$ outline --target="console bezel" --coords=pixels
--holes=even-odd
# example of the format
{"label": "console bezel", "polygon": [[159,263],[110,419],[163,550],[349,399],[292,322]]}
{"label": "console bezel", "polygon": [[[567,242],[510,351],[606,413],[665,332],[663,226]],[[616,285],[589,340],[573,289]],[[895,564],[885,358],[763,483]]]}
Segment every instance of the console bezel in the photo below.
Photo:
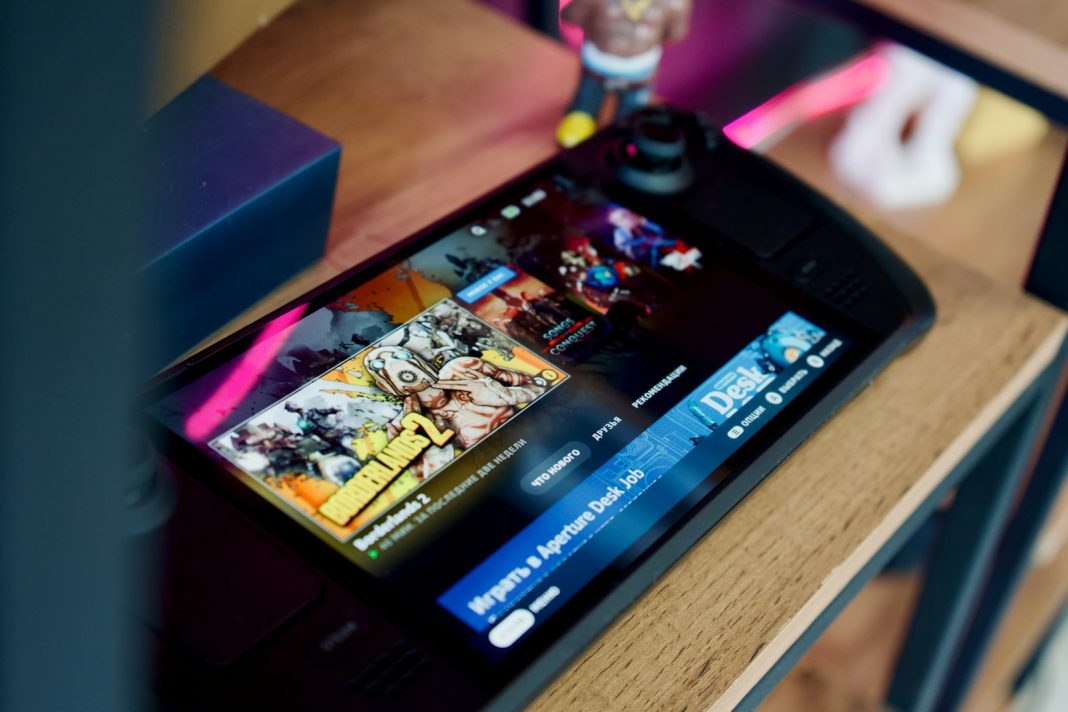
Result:
{"label": "console bezel", "polygon": [[[620,201],[686,236],[685,220],[668,214],[675,211],[657,203],[682,201],[700,187],[705,160],[722,162],[761,182],[767,188],[820,214],[822,224],[851,237],[854,251],[846,261],[861,264],[866,277],[874,280],[870,302],[878,300],[886,317],[864,326],[863,316],[843,309],[790,277],[788,265],[797,258],[793,245],[771,259],[758,261],[745,253],[744,248],[724,240],[719,247],[777,283],[776,288],[802,293],[857,327],[855,333],[871,335],[871,346],[833,387],[819,390],[806,414],[767,432],[778,435],[721,491],[692,507],[686,516],[623,576],[549,647],[483,674],[475,672],[474,658],[434,643],[431,637],[410,634],[438,656],[447,658],[455,671],[484,692],[492,709],[510,709],[522,705],[589,643],[813,431],[862,388],[899,352],[930,327],[935,312],[929,294],[912,271],[881,243],[846,214],[767,161],[735,147],[694,117],[677,114],[673,120],[682,120],[691,146],[698,145],[691,156],[698,178],[692,188],[653,196],[643,195],[617,180],[610,156],[624,134],[622,127],[609,128],[587,143],[544,162],[425,229],[370,258],[211,347],[180,362],[145,385],[144,403],[230,358],[268,322],[305,302],[315,309],[347,290],[349,282],[362,281],[385,269],[388,264],[469,221],[470,215],[501,199],[501,195],[552,171],[563,170],[582,175],[601,185],[611,199]],[[229,477],[208,479],[213,490],[232,505],[247,509],[263,534],[276,540],[284,537],[286,545],[342,586],[364,585],[369,578],[263,500],[255,503],[243,484]],[[218,467],[194,448],[181,445],[176,438],[153,427],[156,436],[187,469]],[[387,604],[382,594],[367,597],[370,606]],[[265,531],[281,526],[283,537]]]}

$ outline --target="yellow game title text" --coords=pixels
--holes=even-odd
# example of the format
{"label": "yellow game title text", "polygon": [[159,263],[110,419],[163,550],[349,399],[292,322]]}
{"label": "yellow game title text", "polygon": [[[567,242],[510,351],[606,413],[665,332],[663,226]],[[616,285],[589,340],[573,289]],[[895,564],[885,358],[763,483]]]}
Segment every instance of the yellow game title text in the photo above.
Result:
{"label": "yellow game title text", "polygon": [[[420,413],[408,413],[401,421],[402,431],[333,494],[318,510],[324,517],[341,526],[345,526],[364,509],[433,444],[440,447],[449,442],[455,433],[450,429],[439,430],[433,421]],[[426,434],[418,434],[421,429]]]}

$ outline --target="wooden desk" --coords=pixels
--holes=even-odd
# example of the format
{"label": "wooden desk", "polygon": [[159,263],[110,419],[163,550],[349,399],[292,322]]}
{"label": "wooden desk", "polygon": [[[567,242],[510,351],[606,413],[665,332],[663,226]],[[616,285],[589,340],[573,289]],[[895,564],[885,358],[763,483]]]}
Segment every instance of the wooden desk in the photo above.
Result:
{"label": "wooden desk", "polygon": [[[1051,0],[813,0],[868,28],[873,34],[902,42],[1039,110],[1061,124],[1039,152],[1011,157],[979,170],[966,171],[958,196],[933,210],[892,216],[904,229],[935,229],[934,241],[957,246],[956,254],[988,273],[1021,285],[1063,308],[1068,308],[1068,284],[1062,271],[1068,262],[1068,164],[1064,160],[1064,127],[1068,126],[1068,4]],[[1048,530],[1060,528],[1057,516],[1068,516],[1068,506],[1050,516],[1050,506],[1058,497],[1068,498],[1064,483],[1068,466],[1068,406],[1054,402],[1048,436],[1042,434],[1024,469],[1027,483],[1011,496],[1016,510],[1003,527],[996,516],[971,532],[975,551],[987,546],[983,537],[996,531],[999,547],[981,567],[984,583],[973,593],[962,593],[976,586],[953,571],[965,545],[948,546],[925,567],[926,583],[907,639],[897,655],[900,664],[887,697],[895,707],[925,709],[936,702],[941,708],[998,709],[1015,693],[1015,681],[1039,640],[1037,632],[1056,621],[1051,612],[1063,606],[1063,589],[1035,584],[1044,577],[1043,568],[1027,565],[1042,522]],[[966,612],[966,622],[946,614],[942,589],[959,590],[955,605]],[[824,163],[790,149],[778,152],[780,160],[801,162],[806,168]],[[1043,203],[1049,178],[1060,164],[1048,208],[1036,210],[1036,197]],[[1030,240],[1037,215],[1045,216],[1038,244]],[[811,147],[814,133],[808,129],[792,148]],[[978,199],[982,206],[959,216],[960,206]],[[1021,186],[1034,192],[1012,197]],[[1059,571],[1068,571],[1068,551],[1063,564]],[[1059,360],[1068,360],[1068,343]]]}
{"label": "wooden desk", "polygon": [[[629,611],[533,704],[538,709],[730,708],[741,699],[871,557],[941,484],[948,473],[1052,360],[1068,326],[1064,315],[893,232],[885,238],[911,262],[929,284],[941,310],[938,323],[921,343],[895,363],[751,495]],[[485,9],[461,0],[306,0],[259,33],[217,68],[214,75],[341,141],[344,147],[328,257],[243,320],[400,238],[554,152],[552,130],[571,89],[578,63],[566,50]]]}
{"label": "wooden desk", "polygon": [[976,56],[985,59],[1062,96],[1068,96],[1068,5],[1061,0],[855,0],[858,4],[867,6]]}

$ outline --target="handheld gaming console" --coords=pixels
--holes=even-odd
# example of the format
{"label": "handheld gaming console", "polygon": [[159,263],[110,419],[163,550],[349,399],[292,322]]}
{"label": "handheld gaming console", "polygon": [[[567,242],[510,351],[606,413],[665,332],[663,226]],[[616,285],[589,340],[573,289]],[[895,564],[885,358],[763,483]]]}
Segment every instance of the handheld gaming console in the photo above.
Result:
{"label": "handheld gaming console", "polygon": [[174,512],[150,537],[158,546],[157,604],[141,612],[155,642],[158,697],[166,709],[516,708],[524,704],[812,432],[933,322],[934,305],[918,278],[872,235],[798,181],[731,143],[696,116],[653,108],[601,133],[158,377],[147,388],[142,411],[177,497]]}

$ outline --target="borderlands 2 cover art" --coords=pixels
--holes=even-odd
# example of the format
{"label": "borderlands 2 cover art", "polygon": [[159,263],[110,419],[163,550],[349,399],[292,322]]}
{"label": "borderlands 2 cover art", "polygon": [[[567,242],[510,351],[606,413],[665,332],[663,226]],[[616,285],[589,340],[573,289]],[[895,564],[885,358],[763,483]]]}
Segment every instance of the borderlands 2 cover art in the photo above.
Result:
{"label": "borderlands 2 cover art", "polygon": [[446,298],[249,420],[214,439],[210,447],[340,539],[346,539],[393,504],[439,472],[566,379],[568,375]]}

